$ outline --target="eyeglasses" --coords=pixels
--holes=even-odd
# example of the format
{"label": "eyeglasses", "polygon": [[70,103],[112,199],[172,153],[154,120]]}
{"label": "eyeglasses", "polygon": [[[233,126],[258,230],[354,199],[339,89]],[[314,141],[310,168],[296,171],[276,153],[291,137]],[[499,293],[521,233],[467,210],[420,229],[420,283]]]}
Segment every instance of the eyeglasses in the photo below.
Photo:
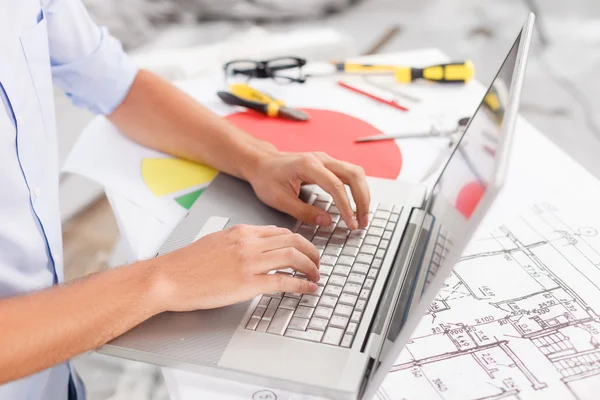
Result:
{"label": "eyeglasses", "polygon": [[303,83],[307,80],[303,73],[302,68],[306,63],[305,59],[294,57],[281,57],[262,61],[248,60],[235,60],[224,64],[225,77],[228,82],[236,77],[243,77],[248,81],[253,78],[264,79],[269,78],[278,83],[286,84],[291,83]]}

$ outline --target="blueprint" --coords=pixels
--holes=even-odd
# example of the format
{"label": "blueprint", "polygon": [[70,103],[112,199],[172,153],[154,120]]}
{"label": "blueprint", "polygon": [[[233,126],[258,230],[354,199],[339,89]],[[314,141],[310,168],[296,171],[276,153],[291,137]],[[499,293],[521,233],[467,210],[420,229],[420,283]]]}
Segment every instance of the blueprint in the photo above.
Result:
{"label": "blueprint", "polygon": [[525,213],[484,234],[479,234],[470,244],[394,366],[376,396],[379,400],[424,399],[597,399],[600,391],[600,238],[600,215],[583,214],[578,210],[560,209],[548,203],[538,203]]}

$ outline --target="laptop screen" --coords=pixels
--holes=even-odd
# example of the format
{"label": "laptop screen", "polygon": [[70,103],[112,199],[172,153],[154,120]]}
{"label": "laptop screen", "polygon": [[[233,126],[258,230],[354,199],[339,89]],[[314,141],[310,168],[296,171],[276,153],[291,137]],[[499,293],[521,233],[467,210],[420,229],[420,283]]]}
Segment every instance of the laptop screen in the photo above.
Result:
{"label": "laptop screen", "polygon": [[[472,218],[487,190],[494,187],[504,145],[507,141],[503,137],[503,123],[514,116],[505,119],[505,114],[517,61],[521,38],[521,33],[510,50],[499,71],[487,91],[482,101],[463,132],[457,132],[452,152],[440,174],[426,208],[433,218],[427,217],[423,225],[428,237],[425,252],[412,283],[410,298],[406,303],[398,302],[385,336],[379,359],[383,360],[390,352],[396,340],[404,333],[402,329],[407,319],[415,310],[422,296],[424,300],[431,301],[433,293],[426,293],[430,286],[439,288],[438,279],[445,280],[449,270],[443,258],[454,244],[462,250],[466,243],[464,238],[477,222],[478,218]],[[440,275],[435,275],[438,270],[443,271]]]}

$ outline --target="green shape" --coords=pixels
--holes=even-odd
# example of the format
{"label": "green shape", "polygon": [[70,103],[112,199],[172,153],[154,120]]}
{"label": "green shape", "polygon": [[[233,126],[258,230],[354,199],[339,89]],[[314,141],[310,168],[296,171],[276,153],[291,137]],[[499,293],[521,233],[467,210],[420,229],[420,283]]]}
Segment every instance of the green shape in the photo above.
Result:
{"label": "green shape", "polygon": [[188,210],[189,210],[194,203],[202,193],[205,189],[204,188],[193,192],[186,194],[175,199],[181,206]]}

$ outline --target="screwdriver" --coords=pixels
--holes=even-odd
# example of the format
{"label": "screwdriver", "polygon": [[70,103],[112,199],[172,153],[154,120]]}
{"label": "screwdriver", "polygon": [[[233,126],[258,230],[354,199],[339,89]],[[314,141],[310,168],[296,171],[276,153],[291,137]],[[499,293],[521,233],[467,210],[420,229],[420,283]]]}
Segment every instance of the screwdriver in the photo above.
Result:
{"label": "screwdriver", "polygon": [[472,61],[468,60],[463,62],[439,64],[421,68],[406,66],[388,65],[349,63],[335,63],[336,71],[354,74],[393,74],[397,83],[410,83],[420,79],[442,83],[468,83],[474,76],[474,67]]}
{"label": "screwdriver", "polygon": [[242,106],[261,113],[269,117],[279,117],[296,121],[307,121],[309,118],[308,114],[303,111],[286,106],[282,100],[277,100],[268,95],[253,88],[246,84],[233,84],[229,86],[230,92],[220,91],[217,94],[226,104]]}

